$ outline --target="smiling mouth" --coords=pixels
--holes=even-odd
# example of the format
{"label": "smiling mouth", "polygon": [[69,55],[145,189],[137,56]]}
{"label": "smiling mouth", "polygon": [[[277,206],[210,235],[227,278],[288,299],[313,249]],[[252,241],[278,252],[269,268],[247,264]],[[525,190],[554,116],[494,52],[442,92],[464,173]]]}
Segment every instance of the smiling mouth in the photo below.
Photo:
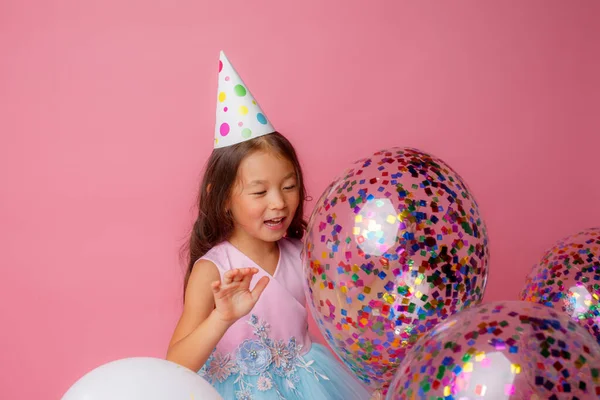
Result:
{"label": "smiling mouth", "polygon": [[279,217],[281,218],[276,218],[270,219],[265,221],[265,224],[270,227],[276,227],[282,224],[285,219],[285,217]]}

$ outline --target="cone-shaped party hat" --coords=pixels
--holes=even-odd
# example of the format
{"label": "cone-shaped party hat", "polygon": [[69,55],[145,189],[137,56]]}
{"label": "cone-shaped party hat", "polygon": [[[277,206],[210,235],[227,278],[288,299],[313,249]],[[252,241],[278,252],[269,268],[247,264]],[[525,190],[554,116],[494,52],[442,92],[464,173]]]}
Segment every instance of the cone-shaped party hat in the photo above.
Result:
{"label": "cone-shaped party hat", "polygon": [[216,115],[214,148],[220,148],[229,146],[264,135],[275,132],[275,130],[248,88],[221,50],[219,63],[218,88]]}

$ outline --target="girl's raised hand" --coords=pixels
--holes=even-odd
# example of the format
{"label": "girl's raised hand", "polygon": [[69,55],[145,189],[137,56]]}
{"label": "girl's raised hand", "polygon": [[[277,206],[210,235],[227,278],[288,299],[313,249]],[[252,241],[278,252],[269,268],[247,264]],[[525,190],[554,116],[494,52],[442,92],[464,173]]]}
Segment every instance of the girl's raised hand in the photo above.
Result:
{"label": "girl's raised hand", "polygon": [[248,314],[252,309],[269,282],[269,278],[265,276],[260,279],[252,290],[250,290],[250,284],[253,276],[258,272],[258,268],[242,268],[227,271],[223,276],[222,281],[214,281],[211,286],[213,292],[215,304],[215,309],[221,320],[231,325],[240,318]]}

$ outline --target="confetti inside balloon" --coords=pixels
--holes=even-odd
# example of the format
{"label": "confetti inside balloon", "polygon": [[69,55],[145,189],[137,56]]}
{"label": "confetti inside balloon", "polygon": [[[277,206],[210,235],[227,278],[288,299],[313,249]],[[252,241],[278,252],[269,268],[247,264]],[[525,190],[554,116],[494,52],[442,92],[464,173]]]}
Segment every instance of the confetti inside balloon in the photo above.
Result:
{"label": "confetti inside balloon", "polygon": [[509,301],[479,305],[458,313],[439,325],[422,338],[407,354],[400,366],[387,394],[386,400],[428,400],[432,399],[475,400],[492,399],[496,400],[597,399],[600,394],[600,347],[586,331],[559,311],[534,303],[519,301]]}
{"label": "confetti inside balloon", "polygon": [[560,309],[567,313],[570,317],[588,330],[600,344],[600,228],[590,228],[564,238],[559,241],[545,253],[541,261],[534,266],[528,276],[524,287],[521,293],[521,299],[540,303]]}
{"label": "confetti inside balloon", "polygon": [[406,148],[391,148],[357,161],[326,189],[317,203],[310,219],[304,249],[304,269],[310,308],[326,340],[358,378],[374,389],[385,389],[408,348],[420,337],[449,316],[482,299],[487,279],[489,251],[486,229],[475,200],[461,177],[441,160],[418,150]]}

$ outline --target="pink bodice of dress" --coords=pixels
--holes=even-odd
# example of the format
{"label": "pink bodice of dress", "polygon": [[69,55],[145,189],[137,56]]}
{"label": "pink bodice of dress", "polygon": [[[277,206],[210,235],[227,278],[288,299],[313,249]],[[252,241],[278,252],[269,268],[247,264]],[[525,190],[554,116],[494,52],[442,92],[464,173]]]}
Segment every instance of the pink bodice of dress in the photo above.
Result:
{"label": "pink bodice of dress", "polygon": [[256,340],[262,337],[268,339],[267,343],[272,343],[276,346],[290,346],[291,340],[298,350],[298,355],[304,354],[311,349],[311,341],[308,331],[307,311],[305,307],[305,294],[302,282],[302,274],[300,254],[303,244],[298,240],[284,238],[278,241],[279,249],[279,261],[273,276],[269,274],[229,242],[225,241],[211,249],[202,259],[208,260],[214,263],[222,276],[226,271],[237,268],[256,267],[259,271],[253,278],[251,284],[251,290],[261,277],[267,276],[271,279],[260,299],[250,313],[236,322],[226,333],[216,347],[216,352],[223,354],[235,352],[243,342]]}

